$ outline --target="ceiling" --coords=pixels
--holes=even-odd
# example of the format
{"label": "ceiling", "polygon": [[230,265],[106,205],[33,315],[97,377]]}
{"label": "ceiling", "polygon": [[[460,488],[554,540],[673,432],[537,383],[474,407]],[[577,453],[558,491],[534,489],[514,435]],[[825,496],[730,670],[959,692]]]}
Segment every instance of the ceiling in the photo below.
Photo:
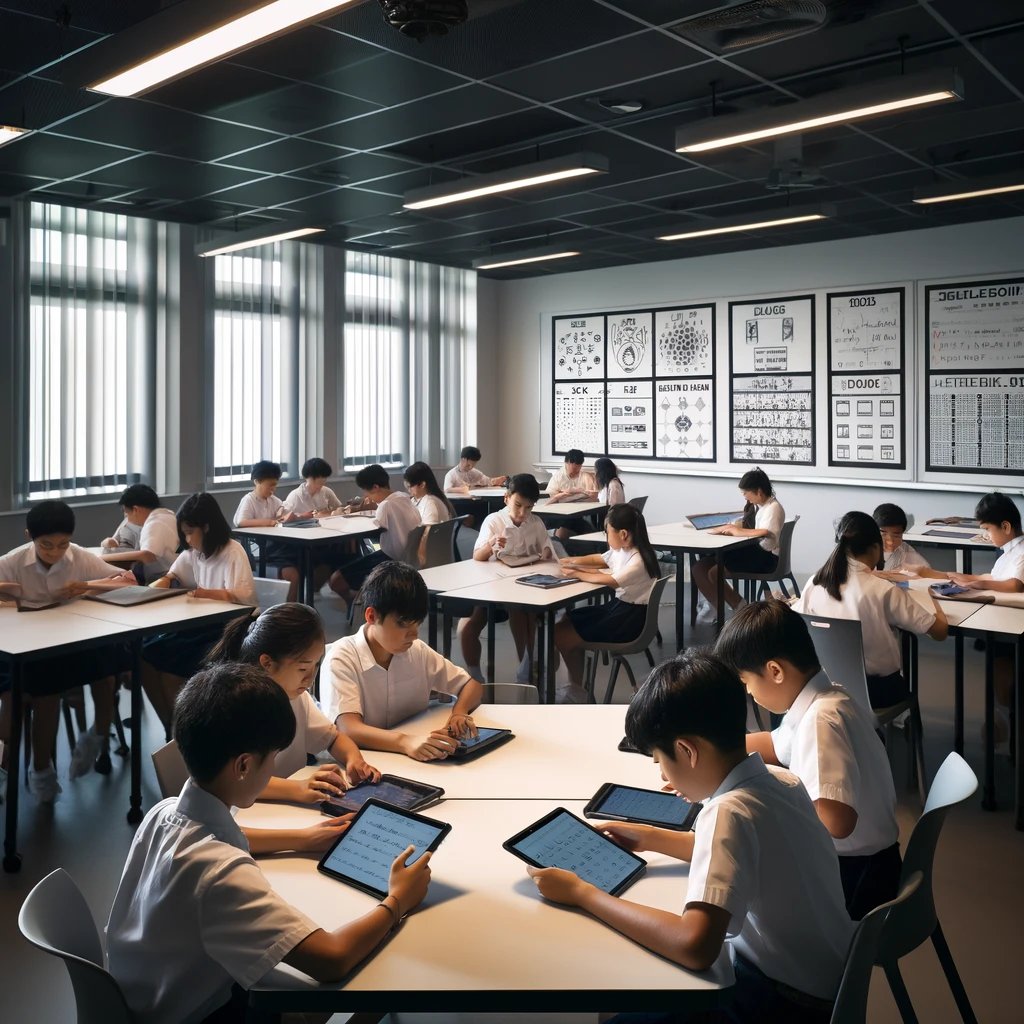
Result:
{"label": "ceiling", "polygon": [[[718,39],[686,24],[696,16],[737,6],[702,0],[470,0],[471,19],[445,37],[415,42],[385,24],[377,1],[371,0],[187,76],[137,99],[109,99],[66,84],[75,53],[174,4],[152,0],[0,0],[0,122],[25,125],[34,133],[0,149],[0,196],[55,201],[190,223],[229,232],[287,220],[329,227],[328,240],[346,239],[355,247],[463,267],[483,256],[552,245],[581,250],[582,256],[524,273],[552,273],[874,234],[1024,214],[1024,195],[921,207],[911,204],[913,189],[938,182],[1013,171],[1024,166],[1024,10],[1021,0],[825,0],[829,17],[822,28],[787,40],[720,50]],[[764,143],[688,157],[673,152],[675,127],[711,115],[712,82],[718,114],[774,104],[900,74],[936,67],[957,69],[965,82],[965,101],[809,133],[792,153]],[[403,192],[583,150],[607,156],[611,173],[525,192],[418,212],[402,210]],[[833,203],[837,215],[830,220],[749,234],[663,244],[654,237],[685,224],[712,226],[716,218],[759,213],[788,204]],[[808,169],[811,186],[773,192],[765,186],[773,169],[795,157]],[[641,100],[643,110],[625,116],[601,107],[596,98]],[[492,276],[522,276],[524,271],[504,270]]]}

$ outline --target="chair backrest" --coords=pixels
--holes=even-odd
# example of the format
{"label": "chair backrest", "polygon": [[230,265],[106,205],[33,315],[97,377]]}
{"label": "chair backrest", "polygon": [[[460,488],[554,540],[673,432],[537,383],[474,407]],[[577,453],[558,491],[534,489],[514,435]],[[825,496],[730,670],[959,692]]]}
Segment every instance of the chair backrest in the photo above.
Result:
{"label": "chair backrest", "polygon": [[776,571],[777,576],[788,576],[791,572],[791,555],[794,529],[801,516],[797,515],[791,520],[785,521],[781,529],[779,537],[778,561]]}
{"label": "chair backrest", "polygon": [[881,944],[878,962],[896,960],[915,949],[933,934],[937,923],[932,881],[934,857],[943,824],[949,810],[968,799],[977,789],[978,781],[974,772],[959,754],[950,752],[934,777],[923,812],[915,826],[904,852],[901,879],[905,883],[913,873],[921,873],[924,882],[913,898],[892,915]]}
{"label": "chair backrest", "polygon": [[117,982],[103,967],[104,958],[100,936],[85,899],[72,878],[62,869],[56,869],[38,883],[23,901],[18,920],[21,933],[34,946],[63,960],[70,976],[76,999],[78,1024],[131,1024],[133,1017]]}
{"label": "chair backrest", "polygon": [[438,566],[450,564],[457,560],[454,540],[459,521],[454,518],[445,522],[428,526],[424,568],[431,568]]}
{"label": "chair backrest", "polygon": [[655,581],[651,590],[648,601],[645,621],[643,629],[636,640],[622,647],[628,647],[632,651],[639,652],[647,649],[655,639],[658,629],[658,619],[660,604],[666,585],[671,577],[665,576]]}
{"label": "chair backrest", "polygon": [[852,619],[839,619],[807,613],[800,613],[807,625],[821,666],[829,680],[841,686],[868,711],[874,714],[870,702],[864,665],[862,629],[860,621]]}
{"label": "chair backrest", "polygon": [[290,584],[288,580],[259,577],[254,577],[254,584],[256,597],[260,610],[264,611],[269,608],[286,602]]}
{"label": "chair backrest", "polygon": [[649,496],[640,496],[629,499],[627,503],[635,508],[639,512],[643,513]]}
{"label": "chair backrest", "polygon": [[189,777],[189,773],[175,740],[172,739],[162,747],[155,751],[151,755],[162,797],[165,798],[178,796],[184,784]]}
{"label": "chair backrest", "polygon": [[495,683],[484,685],[483,703],[492,704],[539,704],[539,693],[537,687],[531,684],[519,683]]}
{"label": "chair backrest", "polygon": [[879,944],[893,912],[911,899],[922,883],[922,876],[919,871],[906,878],[897,897],[892,901],[875,908],[858,923],[851,942],[832,1014],[830,1018],[830,1024],[867,1024],[867,1005],[871,973],[877,958]]}

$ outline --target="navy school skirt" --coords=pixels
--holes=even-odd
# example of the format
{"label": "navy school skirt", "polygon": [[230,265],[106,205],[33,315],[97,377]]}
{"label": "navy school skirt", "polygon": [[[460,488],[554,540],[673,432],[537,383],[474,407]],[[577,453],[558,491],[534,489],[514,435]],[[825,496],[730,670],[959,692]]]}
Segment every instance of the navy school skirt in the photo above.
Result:
{"label": "navy school skirt", "polygon": [[646,620],[647,605],[632,604],[613,598],[609,603],[573,608],[567,612],[568,617],[579,636],[586,642],[619,643],[629,643],[636,639],[642,631]]}

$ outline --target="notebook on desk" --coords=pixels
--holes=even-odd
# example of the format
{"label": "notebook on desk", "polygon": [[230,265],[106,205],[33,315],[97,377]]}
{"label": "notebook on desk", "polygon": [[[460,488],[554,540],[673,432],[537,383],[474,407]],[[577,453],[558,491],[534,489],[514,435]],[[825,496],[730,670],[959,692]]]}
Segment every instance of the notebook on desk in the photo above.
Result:
{"label": "notebook on desk", "polygon": [[697,530],[705,530],[730,524],[738,519],[742,519],[743,511],[690,514],[684,518]]}

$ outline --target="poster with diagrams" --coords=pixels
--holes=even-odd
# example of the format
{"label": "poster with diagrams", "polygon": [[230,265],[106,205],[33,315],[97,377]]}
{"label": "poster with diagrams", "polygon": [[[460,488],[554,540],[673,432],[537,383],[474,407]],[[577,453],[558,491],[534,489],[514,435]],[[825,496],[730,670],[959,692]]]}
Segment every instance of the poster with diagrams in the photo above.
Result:
{"label": "poster with diagrams", "polygon": [[1015,278],[930,286],[925,288],[925,311],[926,467],[928,471],[1024,475],[1024,275]]}
{"label": "poster with diagrams", "polygon": [[607,318],[607,378],[651,378],[653,363],[652,345],[653,341],[653,314],[647,311],[633,311],[625,313],[608,313]]}
{"label": "poster with diagrams", "polygon": [[730,457],[733,462],[778,463],[800,465],[814,465],[814,359],[815,337],[813,295],[729,302],[731,419],[730,426]]}
{"label": "poster with diagrams", "polygon": [[606,455],[605,442],[605,407],[606,385],[603,381],[584,383],[554,383],[554,411],[553,427],[555,452],[563,454],[571,448],[578,448],[590,456]]}
{"label": "poster with diagrams", "polygon": [[553,340],[554,380],[602,380],[606,377],[605,360],[605,319],[604,315],[553,320]]}
{"label": "poster with diagrams", "polygon": [[608,381],[606,389],[608,443],[605,451],[613,460],[617,457],[623,459],[639,457],[649,457],[654,454],[651,428],[652,420],[653,382],[649,379],[634,381]]}
{"label": "poster with diagrams", "polygon": [[905,288],[828,293],[829,425],[830,442],[829,465],[905,469]]}
{"label": "poster with diagrams", "polygon": [[681,461],[702,461],[713,462],[715,457],[715,426],[713,380],[692,380],[656,381],[656,457]]}
{"label": "poster with diagrams", "polygon": [[604,315],[586,315],[577,317],[552,319],[552,365],[554,388],[552,413],[553,449],[561,454],[571,448],[578,448],[592,456],[605,454],[605,436],[606,324]]}

